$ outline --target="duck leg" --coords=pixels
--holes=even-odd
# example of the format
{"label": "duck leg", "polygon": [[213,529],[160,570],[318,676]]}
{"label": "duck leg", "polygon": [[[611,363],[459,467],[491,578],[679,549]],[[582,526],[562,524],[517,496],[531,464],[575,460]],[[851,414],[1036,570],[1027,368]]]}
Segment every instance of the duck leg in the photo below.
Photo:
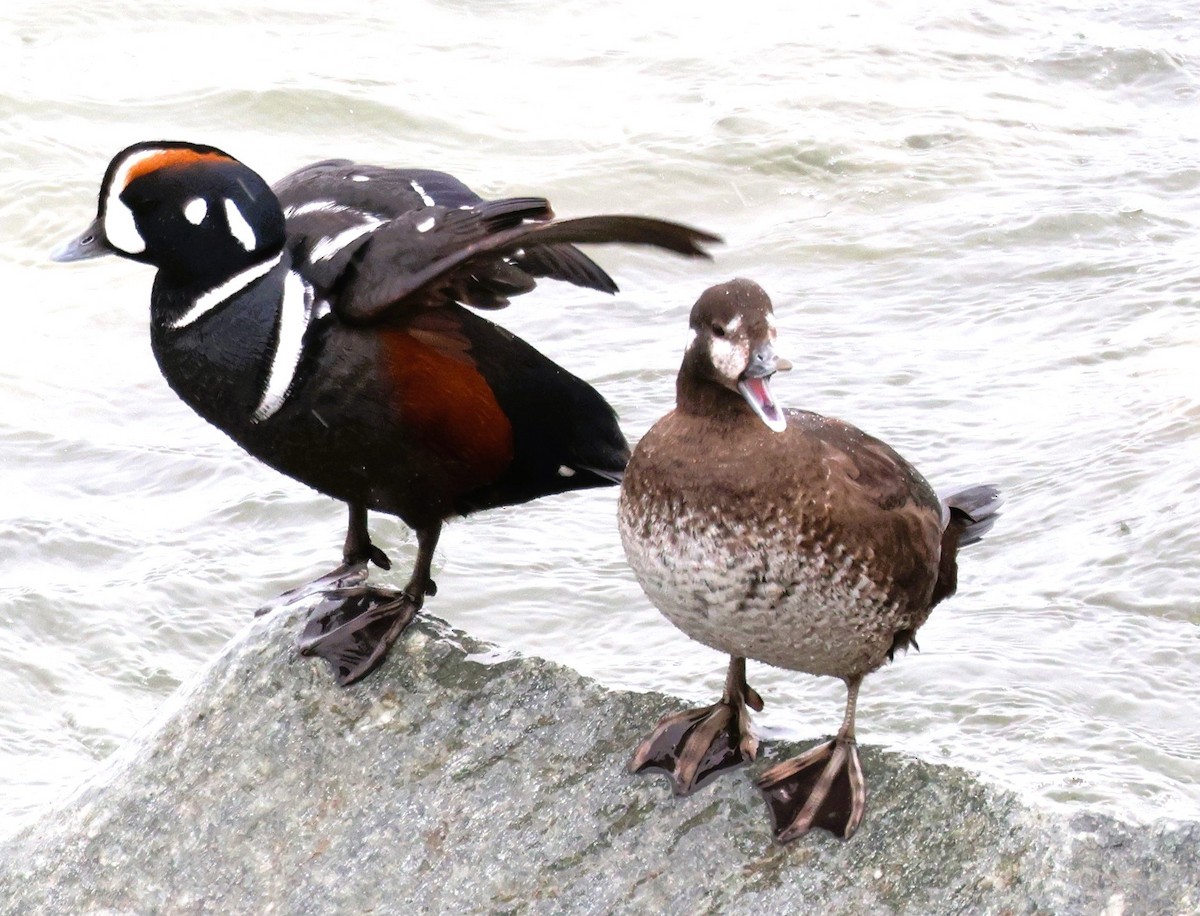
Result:
{"label": "duck leg", "polygon": [[[431,576],[431,567],[441,525],[417,529],[418,553],[409,582],[399,591],[365,585],[366,560],[351,561],[349,556],[345,565],[353,576],[356,567],[363,571],[362,578],[345,585],[325,589],[321,600],[312,610],[296,646],[302,655],[318,655],[326,661],[339,685],[346,686],[366,676],[382,662],[391,646],[410,623],[426,597],[436,594],[436,586]],[[364,511],[361,532],[355,532],[355,510],[351,508],[351,531],[347,539],[347,555],[352,541],[361,548],[363,537],[369,551],[378,551],[366,537]]]}
{"label": "duck leg", "polygon": [[688,795],[725,771],[753,761],[757,752],[758,741],[752,732],[747,705],[759,712],[763,707],[762,699],[746,682],[745,657],[731,657],[725,688],[720,701],[712,706],[689,710],[663,718],[652,733],[640,742],[629,764],[630,770],[635,773],[659,769],[671,779],[674,795]]}
{"label": "duck leg", "polygon": [[857,829],[865,812],[867,793],[855,737],[855,715],[857,698],[862,677],[847,679],[848,697],[843,724],[832,741],[819,745],[796,757],[773,766],[762,774],[757,784],[768,806],[776,841],[786,843],[801,836],[813,827],[826,829],[847,840]]}
{"label": "duck leg", "polygon": [[367,512],[364,506],[350,504],[347,534],[343,550],[343,562],[333,570],[311,581],[281,593],[277,598],[255,611],[255,616],[262,616],[278,607],[288,605],[315,594],[344,589],[364,584],[368,576],[369,562],[387,571],[392,563],[385,553],[370,540],[367,524]]}

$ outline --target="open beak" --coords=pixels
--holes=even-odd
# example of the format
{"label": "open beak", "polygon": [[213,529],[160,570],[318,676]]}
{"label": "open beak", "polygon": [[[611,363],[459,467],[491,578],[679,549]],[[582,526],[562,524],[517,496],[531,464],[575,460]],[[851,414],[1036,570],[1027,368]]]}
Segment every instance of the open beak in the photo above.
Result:
{"label": "open beak", "polygon": [[786,371],[792,368],[790,361],[777,357],[770,343],[755,350],[749,365],[738,381],[738,389],[752,409],[773,432],[781,432],[786,429],[787,419],[782,409],[774,399],[770,390],[770,380],[776,371]]}
{"label": "open beak", "polygon": [[50,259],[56,262],[70,262],[84,260],[116,253],[113,249],[104,238],[99,216],[80,235],[59,245],[51,252]]}

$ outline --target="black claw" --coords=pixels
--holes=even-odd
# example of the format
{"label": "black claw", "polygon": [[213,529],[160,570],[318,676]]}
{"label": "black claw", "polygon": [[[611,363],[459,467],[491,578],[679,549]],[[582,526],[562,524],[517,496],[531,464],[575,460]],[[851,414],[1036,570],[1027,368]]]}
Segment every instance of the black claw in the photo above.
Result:
{"label": "black claw", "polygon": [[378,567],[384,570],[390,570],[392,565],[390,559],[384,551],[372,543],[367,548],[368,559]]}

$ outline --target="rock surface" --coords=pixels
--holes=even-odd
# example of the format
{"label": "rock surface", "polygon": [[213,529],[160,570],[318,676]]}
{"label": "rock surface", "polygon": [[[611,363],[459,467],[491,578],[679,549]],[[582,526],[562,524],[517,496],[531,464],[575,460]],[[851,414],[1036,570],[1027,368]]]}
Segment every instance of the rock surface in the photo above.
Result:
{"label": "rock surface", "polygon": [[[982,785],[966,773],[867,747],[862,752],[872,797],[863,827],[848,844],[819,832],[782,849],[771,842],[764,806],[742,770],[685,799],[673,799],[664,780],[630,776],[624,765],[638,738],[678,701],[660,696],[612,692],[561,667],[533,658],[508,659],[427,617],[408,632],[382,670],[349,691],[335,688],[320,663],[295,656],[292,645],[303,611],[283,610],[256,621],[168,705],[169,709],[82,788],[36,824],[0,844],[0,912],[7,913],[780,913],[1002,913],[1183,914],[1200,912],[1200,823],[1164,823],[1136,827],[1089,814],[1066,819],[1027,808],[1012,794]],[[769,745],[762,756],[777,759],[797,748]]]}

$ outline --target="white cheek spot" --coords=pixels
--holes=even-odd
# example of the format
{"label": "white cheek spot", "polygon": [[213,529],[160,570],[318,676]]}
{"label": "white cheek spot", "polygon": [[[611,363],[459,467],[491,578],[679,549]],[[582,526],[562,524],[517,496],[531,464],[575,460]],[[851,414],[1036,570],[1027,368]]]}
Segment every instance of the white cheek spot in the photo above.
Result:
{"label": "white cheek spot", "polygon": [[712,338],[710,345],[710,356],[713,366],[724,376],[730,379],[737,379],[745,370],[749,362],[749,348],[747,343],[736,344],[727,338]]}
{"label": "white cheek spot", "polygon": [[257,244],[257,239],[253,230],[234,201],[227,198],[223,202],[230,231],[247,252],[253,251]]}
{"label": "white cheek spot", "polygon": [[684,348],[685,353],[691,350],[697,339],[699,333],[693,328],[689,327],[686,338]]}
{"label": "white cheek spot", "polygon": [[421,233],[424,233],[430,230],[436,222],[434,217],[429,217],[421,223],[416,226],[416,230]]}
{"label": "white cheek spot", "polygon": [[732,336],[739,330],[742,324],[742,315],[735,315],[728,323],[725,328],[726,334]]}
{"label": "white cheek spot", "polygon": [[563,465],[558,468],[558,473],[560,477],[569,478],[575,476],[576,470],[567,466]]}
{"label": "white cheek spot", "polygon": [[204,220],[208,211],[207,201],[202,198],[193,198],[184,207],[183,213],[185,217],[191,224],[199,226]]}
{"label": "white cheek spot", "polygon": [[418,194],[425,205],[431,207],[436,205],[434,200],[416,180],[410,180],[410,185],[413,191]]}
{"label": "white cheek spot", "polygon": [[350,181],[359,182],[365,182],[370,181],[370,177],[365,175],[354,175],[350,177]]}

